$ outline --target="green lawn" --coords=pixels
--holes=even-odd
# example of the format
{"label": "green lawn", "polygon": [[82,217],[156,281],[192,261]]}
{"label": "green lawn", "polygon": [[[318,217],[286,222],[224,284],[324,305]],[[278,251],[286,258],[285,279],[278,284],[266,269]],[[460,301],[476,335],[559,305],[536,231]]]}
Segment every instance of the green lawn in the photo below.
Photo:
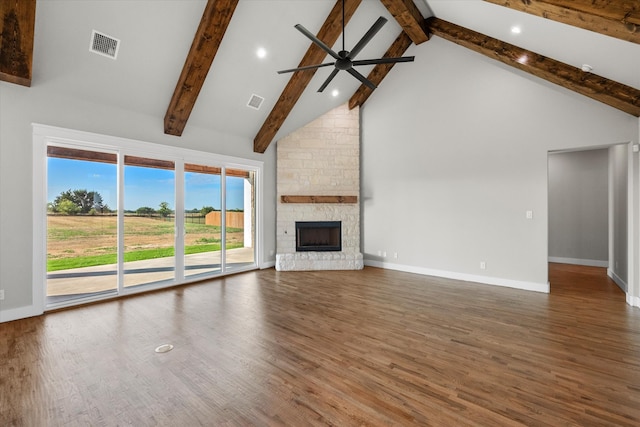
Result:
{"label": "green lawn", "polygon": [[[117,256],[114,252],[113,254],[107,254],[91,256],[82,256],[70,258],[56,259],[51,259],[47,261],[47,270],[48,272],[94,266],[113,264],[117,264]],[[145,260],[174,256],[174,247],[167,247],[165,248],[159,248],[133,251],[124,253],[124,261],[127,262]],[[220,244],[210,244],[189,246],[185,247],[185,254],[193,254],[207,252],[220,251]],[[243,247],[240,243],[229,243],[226,248],[231,249]]]}

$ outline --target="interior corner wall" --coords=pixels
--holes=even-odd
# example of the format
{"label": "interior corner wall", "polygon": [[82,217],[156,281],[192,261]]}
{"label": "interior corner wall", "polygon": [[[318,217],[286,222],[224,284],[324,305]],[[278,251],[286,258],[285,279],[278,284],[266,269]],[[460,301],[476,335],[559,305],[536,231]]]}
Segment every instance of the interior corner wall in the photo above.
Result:
{"label": "interior corner wall", "polygon": [[609,148],[610,204],[610,239],[608,275],[626,292],[628,288],[628,272],[629,264],[628,260],[629,254],[628,247],[629,243],[628,208],[628,193],[629,189],[628,176],[629,144],[618,144]]}
{"label": "interior corner wall", "polygon": [[[415,63],[397,65],[362,108],[362,215],[364,264],[548,292],[548,251],[547,160],[549,151],[585,147],[593,147],[638,140],[637,118],[488,58],[434,36],[430,41],[410,48],[406,54],[416,56]],[[526,211],[532,211],[532,219],[526,219]]]}
{"label": "interior corner wall", "polygon": [[49,81],[37,82],[29,88],[0,81],[0,289],[5,289],[5,299],[0,302],[0,321],[29,316],[33,304],[32,285],[32,173],[32,123],[37,123],[167,145],[175,145],[186,148],[243,158],[263,161],[265,166],[263,180],[263,239],[262,254],[263,264],[275,263],[275,256],[270,255],[275,249],[275,147],[262,154],[254,153],[252,141],[206,129],[187,126],[182,137],[164,135],[162,116],[153,117],[133,112],[90,103],[58,90],[54,79]]}
{"label": "interior corner wall", "polygon": [[548,170],[549,183],[548,187],[549,215],[549,261],[589,266],[608,267],[609,251],[609,149],[600,149],[553,153],[549,153]]}

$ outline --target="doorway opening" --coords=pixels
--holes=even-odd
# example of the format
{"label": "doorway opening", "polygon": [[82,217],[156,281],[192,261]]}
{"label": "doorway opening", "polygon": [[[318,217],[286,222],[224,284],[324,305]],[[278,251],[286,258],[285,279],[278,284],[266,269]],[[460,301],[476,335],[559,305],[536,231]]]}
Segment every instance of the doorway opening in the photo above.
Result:
{"label": "doorway opening", "polygon": [[[608,279],[614,282],[622,291],[626,293],[627,258],[627,143],[610,146],[577,150],[550,152],[548,156],[548,233],[549,279],[551,292],[561,289],[562,285],[554,282],[553,270],[570,271],[575,275],[582,267],[584,276],[592,279],[599,273],[604,284]],[[589,289],[585,284],[585,292]]]}

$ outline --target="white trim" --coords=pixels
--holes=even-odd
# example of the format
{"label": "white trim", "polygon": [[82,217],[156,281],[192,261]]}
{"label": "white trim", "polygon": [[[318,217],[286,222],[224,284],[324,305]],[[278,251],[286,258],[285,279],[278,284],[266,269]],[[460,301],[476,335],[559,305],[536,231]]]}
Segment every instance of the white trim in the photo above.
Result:
{"label": "white trim", "polygon": [[370,266],[418,274],[445,278],[470,282],[474,282],[483,284],[506,287],[530,291],[549,293],[550,289],[549,283],[540,283],[520,281],[493,277],[473,275],[469,274],[411,266],[383,262],[364,259],[365,266]]}
{"label": "white trim", "polygon": [[608,268],[607,270],[607,274],[616,284],[619,287],[626,293],[628,289],[628,286],[626,282],[622,279],[612,270]]}
{"label": "white trim", "polygon": [[640,298],[627,294],[626,299],[627,304],[633,307],[640,307]]}
{"label": "white trim", "polygon": [[47,146],[45,138],[43,135],[33,132],[33,142],[32,175],[33,179],[32,184],[32,220],[33,224],[32,237],[32,298],[31,305],[23,307],[31,313],[27,317],[44,313],[45,301],[46,297],[45,293],[46,279],[46,255],[47,251],[46,232],[47,228],[46,217],[42,212],[46,212]]}
{"label": "white trim", "polygon": [[[185,260],[184,251],[185,247],[184,240],[186,233],[184,221],[185,217],[185,208],[184,204],[185,194],[184,163],[176,161],[174,173],[175,184],[174,201],[175,212],[174,221],[174,279],[177,283],[183,283],[185,280]],[[177,254],[182,254],[182,256],[177,256]]]}
{"label": "white trim", "polygon": [[[225,168],[241,169],[255,172],[256,180],[255,186],[256,196],[255,213],[256,217],[255,244],[255,267],[246,270],[263,267],[261,249],[263,236],[262,176],[265,162],[240,158],[165,145],[45,125],[34,123],[32,136],[33,142],[33,210],[32,215],[33,225],[32,298],[31,305],[3,311],[0,317],[0,322],[38,315],[44,313],[46,304],[46,207],[47,145],[56,145],[116,153],[121,164],[124,155],[131,155],[171,160],[181,164],[188,163],[211,164]],[[120,168],[118,182],[119,196],[117,209],[120,213],[124,209],[122,195],[122,168]],[[173,280],[165,286],[155,287],[153,289],[191,283],[188,278],[179,281]],[[122,286],[122,277],[119,277],[119,296],[138,292],[130,290],[124,290]],[[90,300],[95,301],[110,298],[114,296],[98,296]],[[174,197],[179,197],[185,190],[179,186]],[[184,166],[176,168],[177,174]],[[119,247],[124,245],[120,237]],[[235,273],[240,270],[233,269],[229,272]],[[222,275],[213,275],[212,280]],[[141,290],[152,290],[144,286]],[[180,207],[176,202],[176,210]],[[124,262],[119,258],[119,264]]]}
{"label": "white trim", "polygon": [[44,311],[38,311],[35,304],[30,306],[25,306],[12,309],[0,309],[0,323],[32,317],[42,315]]}
{"label": "white trim", "polygon": [[578,259],[576,258],[552,257],[548,257],[548,262],[567,264],[586,266],[597,267],[609,267],[609,262],[605,260]]}
{"label": "white trim", "polygon": [[263,262],[259,264],[259,268],[262,269],[274,268],[276,264],[275,260],[270,260],[272,261]]}

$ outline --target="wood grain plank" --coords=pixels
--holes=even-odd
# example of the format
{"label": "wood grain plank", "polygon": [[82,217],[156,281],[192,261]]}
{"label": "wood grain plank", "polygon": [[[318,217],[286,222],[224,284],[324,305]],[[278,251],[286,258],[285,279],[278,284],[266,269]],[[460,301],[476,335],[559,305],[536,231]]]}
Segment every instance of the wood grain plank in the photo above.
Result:
{"label": "wood grain plank", "polygon": [[[550,295],[368,267],[359,271],[278,272],[272,269],[259,270],[0,324],[0,425],[303,425],[320,426],[403,425],[446,426],[585,425],[638,426],[640,418],[640,310],[626,306],[625,296],[602,268],[550,264]],[[172,351],[158,355],[153,349],[166,342],[175,345]]]}
{"label": "wood grain plank", "polygon": [[[254,152],[264,153],[311,80],[317,69],[294,72],[270,113],[254,139]],[[329,46],[333,46],[342,32],[342,0],[337,0],[330,13],[317,34],[317,38]],[[321,63],[328,54],[312,42],[297,68]],[[362,0],[345,0],[344,16],[345,23],[349,22]]]}
{"label": "wood grain plank", "polygon": [[488,2],[584,29],[635,43],[640,43],[640,2],[633,0],[501,0],[483,0]]}
{"label": "wood grain plank", "polygon": [[36,7],[36,0],[1,0],[0,5],[0,80],[25,86],[31,86],[32,75],[33,53]]}
{"label": "wood grain plank", "polygon": [[208,0],[196,33],[164,118],[164,130],[165,134],[180,136],[183,132],[197,99],[237,5],[239,0]]}
{"label": "wood grain plank", "polygon": [[357,203],[359,197],[355,196],[325,195],[318,195],[314,196],[310,195],[281,195],[281,203],[345,203],[349,204],[353,203]]}
{"label": "wood grain plank", "polygon": [[437,18],[429,18],[426,23],[433,34],[516,68],[613,107],[619,110],[638,117],[640,116],[640,90],[608,79],[541,55]]}
{"label": "wood grain plank", "polygon": [[424,18],[416,6],[413,0],[380,0],[381,2],[394,17],[398,23],[416,45],[417,45],[429,40],[429,34],[424,23]]}
{"label": "wood grain plank", "polygon": [[[406,32],[402,31],[382,57],[401,57],[413,42]],[[377,64],[372,70],[366,78],[377,86],[378,86],[396,64]],[[349,109],[352,109],[358,106],[362,106],[373,92],[374,91],[365,85],[361,85],[349,100]],[[412,65],[404,65],[408,67]]]}

